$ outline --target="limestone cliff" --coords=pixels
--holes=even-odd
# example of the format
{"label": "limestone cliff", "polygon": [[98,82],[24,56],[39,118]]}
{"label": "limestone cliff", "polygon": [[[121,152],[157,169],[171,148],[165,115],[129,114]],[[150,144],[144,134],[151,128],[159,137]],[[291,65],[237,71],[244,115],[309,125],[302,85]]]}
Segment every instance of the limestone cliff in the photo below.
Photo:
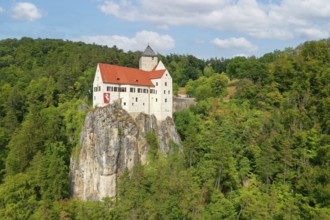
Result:
{"label": "limestone cliff", "polygon": [[107,196],[112,197],[116,195],[116,187],[118,178],[125,169],[132,170],[133,166],[139,161],[143,164],[147,163],[147,153],[148,149],[147,142],[145,138],[148,131],[154,130],[157,134],[160,146],[162,152],[167,153],[171,150],[170,143],[171,140],[180,145],[180,138],[176,131],[173,120],[169,118],[161,122],[157,121],[155,117],[140,113],[135,119],[124,110],[115,104],[101,108],[98,108],[87,114],[81,134],[80,141],[81,148],[71,159],[70,171],[71,191],[73,197],[84,200],[99,200]]}

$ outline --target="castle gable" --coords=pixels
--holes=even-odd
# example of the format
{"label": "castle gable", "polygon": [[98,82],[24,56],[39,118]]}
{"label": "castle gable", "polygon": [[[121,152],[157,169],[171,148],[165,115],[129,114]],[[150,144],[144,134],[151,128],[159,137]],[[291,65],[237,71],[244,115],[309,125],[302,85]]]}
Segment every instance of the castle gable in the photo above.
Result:
{"label": "castle gable", "polygon": [[161,60],[160,62],[159,60],[159,64],[158,62],[157,67],[156,65],[154,69],[157,70],[162,70],[166,69],[166,68]]}

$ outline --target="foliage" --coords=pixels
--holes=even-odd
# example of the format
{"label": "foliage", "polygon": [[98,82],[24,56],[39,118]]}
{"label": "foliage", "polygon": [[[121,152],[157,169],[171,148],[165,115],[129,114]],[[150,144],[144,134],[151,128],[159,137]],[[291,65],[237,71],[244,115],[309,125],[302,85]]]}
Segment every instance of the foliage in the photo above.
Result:
{"label": "foliage", "polygon": [[148,152],[148,160],[151,161],[151,162],[156,160],[159,156],[159,145],[157,137],[155,132],[153,131],[149,131],[146,135],[146,139],[149,147]]}
{"label": "foliage", "polygon": [[193,80],[189,80],[186,86],[186,92],[188,96],[194,97],[199,101],[211,97],[220,97],[224,95],[225,94],[228,82],[228,77],[223,74],[214,74],[214,73],[209,77],[201,77],[198,79],[194,81]]}
{"label": "foliage", "polygon": [[[137,66],[140,52],[123,52],[115,47],[111,48],[59,40],[17,39],[0,40],[0,219],[243,219],[327,219],[330,214],[330,98],[330,40],[306,42],[295,49],[289,48],[283,51],[275,51],[259,57],[201,60],[189,55],[176,55],[160,56],[172,75],[175,89],[185,86],[188,95],[196,98],[198,103],[190,108],[175,113],[174,118],[177,130],[181,137],[183,146],[165,156],[161,151],[156,135],[151,132],[147,134],[149,149],[149,161],[147,165],[138,164],[131,171],[125,170],[119,181],[117,198],[106,198],[102,201],[77,201],[69,198],[69,184],[68,177],[70,157],[74,151],[79,150],[79,137],[86,111],[91,108],[91,88],[96,63],[103,62],[133,67]],[[229,78],[235,82],[235,93],[228,102],[222,101],[227,89]]]}

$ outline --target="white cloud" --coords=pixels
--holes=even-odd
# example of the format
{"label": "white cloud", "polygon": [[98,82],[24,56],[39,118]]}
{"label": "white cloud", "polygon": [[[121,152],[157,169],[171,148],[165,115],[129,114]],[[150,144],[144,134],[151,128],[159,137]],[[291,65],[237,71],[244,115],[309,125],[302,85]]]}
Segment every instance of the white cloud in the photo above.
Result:
{"label": "white cloud", "polygon": [[119,5],[112,1],[108,1],[106,2],[98,8],[100,8],[100,9],[103,13],[113,15],[118,17],[119,15],[120,17],[120,7],[121,9],[120,5]]}
{"label": "white cloud", "polygon": [[5,11],[1,6],[0,8],[0,13],[6,12]]}
{"label": "white cloud", "polygon": [[193,25],[205,27],[223,31],[231,31],[244,33],[257,38],[267,38],[287,40],[297,37],[304,37],[311,34],[304,34],[299,30],[313,30],[313,35],[317,36],[318,31],[320,36],[329,34],[330,27],[330,2],[327,0],[291,0],[271,1],[251,0],[148,0],[103,0],[100,10],[104,13],[124,19],[132,21],[147,21],[163,27],[167,27],[173,25]]}
{"label": "white cloud", "polygon": [[42,17],[42,13],[40,11],[34,4],[27,2],[19,2],[14,5],[12,11],[12,15],[11,17],[16,20],[22,20],[33,21],[41,18]]}
{"label": "white cloud", "polygon": [[320,30],[316,28],[310,27],[312,28],[306,29],[298,29],[294,30],[298,33],[300,33],[303,38],[310,39],[321,39],[328,38],[329,36],[329,32]]}
{"label": "white cloud", "polygon": [[115,46],[125,51],[129,51],[129,50],[133,51],[140,50],[140,51],[144,50],[149,43],[153,49],[158,52],[172,50],[175,46],[175,41],[171,36],[167,35],[160,35],[159,33],[148,31],[137,32],[132,38],[125,36],[114,35],[108,36],[104,35],[88,36],[83,36],[73,40],[80,41],[88,43],[93,43],[101,45],[106,45],[110,47]]}
{"label": "white cloud", "polygon": [[258,48],[250,42],[244,38],[243,37],[237,38],[231,37],[233,38],[223,39],[216,38],[210,42],[223,49],[229,50],[233,50],[252,51],[256,51]]}
{"label": "white cloud", "polygon": [[118,17],[121,17],[127,20],[134,20],[136,17],[138,12],[130,1],[126,0],[121,0],[120,3],[117,3],[113,0],[108,0],[104,2],[104,4],[99,6],[99,8],[103,13],[111,15]]}

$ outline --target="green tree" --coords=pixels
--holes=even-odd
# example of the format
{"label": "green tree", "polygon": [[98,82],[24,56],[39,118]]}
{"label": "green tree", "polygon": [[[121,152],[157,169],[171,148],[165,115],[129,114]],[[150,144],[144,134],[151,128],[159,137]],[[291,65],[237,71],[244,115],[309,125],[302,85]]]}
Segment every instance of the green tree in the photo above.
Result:
{"label": "green tree", "polygon": [[4,181],[4,183],[0,185],[0,212],[1,218],[6,219],[29,219],[37,208],[38,207],[38,203],[36,198],[35,185],[36,184],[31,177],[26,174],[21,173],[14,176],[7,177]]}

